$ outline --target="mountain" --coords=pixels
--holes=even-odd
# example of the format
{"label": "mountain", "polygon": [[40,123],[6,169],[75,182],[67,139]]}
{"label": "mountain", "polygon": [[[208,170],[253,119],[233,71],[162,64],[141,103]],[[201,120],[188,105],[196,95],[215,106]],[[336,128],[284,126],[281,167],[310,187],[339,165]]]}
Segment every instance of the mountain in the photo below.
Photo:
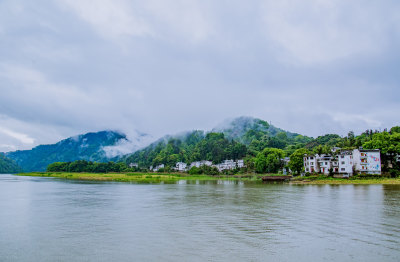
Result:
{"label": "mountain", "polygon": [[260,119],[248,117],[239,117],[234,119],[226,121],[217,126],[207,133],[199,130],[185,133],[173,136],[168,135],[160,139],[146,147],[132,154],[125,157],[124,160],[127,164],[132,163],[137,163],[142,167],[147,167],[162,164],[172,166],[181,161],[187,163],[200,160],[209,160],[217,163],[225,159],[236,159],[241,158],[247,155],[254,156],[263,149],[267,147],[285,149],[289,154],[306,143],[312,141],[312,138],[289,132],[271,125]]}
{"label": "mountain", "polygon": [[128,139],[125,134],[113,131],[103,131],[95,133],[89,133],[68,138],[55,144],[38,146],[33,149],[6,153],[6,157],[10,158],[25,171],[44,171],[49,164],[56,162],[71,162],[77,160],[83,160],[100,162],[115,161],[135,162],[142,166],[147,166],[161,164],[173,165],[178,161],[188,162],[200,160],[208,160],[216,162],[226,159],[236,159],[245,155],[254,156],[263,149],[267,147],[284,149],[289,154],[313,140],[312,138],[289,132],[274,126],[261,119],[249,117],[239,117],[225,122],[215,127],[211,132],[199,131],[193,131],[171,136],[166,136],[150,144],[149,142],[150,136],[137,132]]}
{"label": "mountain", "polygon": [[84,160],[102,162],[114,160],[118,157],[112,152],[113,146],[118,147],[129,142],[126,137],[126,135],[119,132],[111,131],[101,131],[94,133],[89,133],[68,138],[55,144],[45,145],[40,145],[30,150],[15,151],[6,153],[6,156],[14,161],[26,172],[33,171],[44,171],[48,165],[54,162],[68,162],[78,160]]}
{"label": "mountain", "polygon": [[230,139],[227,139],[223,133],[215,133],[211,132],[207,134],[203,131],[196,130],[175,136],[167,136],[153,143],[149,146],[134,153],[126,157],[125,161],[127,164],[132,163],[138,163],[140,167],[147,167],[162,164],[172,167],[178,162],[184,162],[189,163],[194,161],[207,160],[211,161],[215,163],[219,163],[226,159],[238,159],[245,156],[247,150],[245,145]]}
{"label": "mountain", "polygon": [[293,138],[300,135],[296,133],[292,133],[276,127],[263,120],[251,117],[242,116],[229,120],[225,121],[213,129],[212,128],[212,132],[217,132],[224,133],[228,139],[233,139],[244,144],[248,145],[255,139],[259,139],[263,136],[266,135],[270,137],[274,137],[281,133],[286,134],[287,138]]}
{"label": "mountain", "polygon": [[0,153],[0,174],[11,173],[17,173],[22,171],[22,169],[12,160],[6,157],[4,154]]}

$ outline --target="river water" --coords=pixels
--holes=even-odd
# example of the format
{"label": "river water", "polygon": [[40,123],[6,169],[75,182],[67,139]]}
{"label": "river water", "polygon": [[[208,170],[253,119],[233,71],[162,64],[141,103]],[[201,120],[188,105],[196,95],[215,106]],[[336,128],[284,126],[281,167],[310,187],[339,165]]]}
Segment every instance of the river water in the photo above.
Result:
{"label": "river water", "polygon": [[20,177],[9,175],[0,175],[0,261],[297,261],[400,261],[400,187],[384,185],[279,185],[215,181],[205,182],[182,182],[175,184],[141,184],[70,181],[51,178]]}

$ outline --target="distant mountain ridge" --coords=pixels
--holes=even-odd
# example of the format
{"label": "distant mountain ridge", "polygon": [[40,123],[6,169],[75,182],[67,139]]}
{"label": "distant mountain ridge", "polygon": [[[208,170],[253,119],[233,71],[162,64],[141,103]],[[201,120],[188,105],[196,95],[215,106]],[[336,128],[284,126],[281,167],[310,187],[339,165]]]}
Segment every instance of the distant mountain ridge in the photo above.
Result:
{"label": "distant mountain ridge", "polygon": [[[292,133],[276,127],[263,120],[251,117],[242,116],[237,118],[225,121],[208,132],[199,130],[179,133],[175,135],[167,135],[150,144],[148,135],[138,132],[130,141],[125,134],[115,131],[107,131],[93,132],[64,139],[55,144],[37,146],[31,150],[23,150],[5,153],[5,156],[10,159],[25,171],[45,171],[48,165],[55,162],[71,162],[77,160],[83,160],[99,162],[116,161],[134,162],[138,161],[146,165],[150,163],[162,163],[193,159],[206,156],[205,150],[216,150],[209,147],[212,143],[215,147],[224,146],[228,148],[225,153],[213,153],[212,159],[216,159],[220,156],[232,157],[244,153],[242,145],[248,146],[250,155],[259,148],[267,146],[282,148],[289,143],[300,142],[304,143],[311,141],[311,138]],[[206,136],[211,133],[222,133],[223,137],[217,135],[212,137]]]}
{"label": "distant mountain ridge", "polygon": [[40,145],[30,150],[23,150],[5,153],[5,155],[17,163],[25,171],[44,171],[49,164],[56,162],[66,162],[78,160],[84,160],[102,162],[108,161],[111,159],[107,155],[104,147],[116,145],[119,142],[127,140],[126,135],[115,131],[101,131],[94,133],[89,133],[72,137],[62,140],[56,144],[44,145]]}

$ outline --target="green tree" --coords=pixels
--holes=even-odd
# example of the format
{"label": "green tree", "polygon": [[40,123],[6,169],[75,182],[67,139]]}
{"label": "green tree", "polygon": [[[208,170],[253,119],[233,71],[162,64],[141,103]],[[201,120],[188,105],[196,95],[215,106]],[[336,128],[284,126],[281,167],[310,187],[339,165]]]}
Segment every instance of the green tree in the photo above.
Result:
{"label": "green tree", "polygon": [[50,172],[68,172],[69,170],[69,162],[55,162],[49,165],[48,164],[47,171]]}
{"label": "green tree", "polygon": [[392,127],[390,130],[391,135],[392,134],[396,133],[400,133],[400,126],[394,126],[396,127]]}
{"label": "green tree", "polygon": [[283,166],[283,162],[282,160],[285,155],[285,153],[283,150],[275,148],[266,148],[261,152],[259,153],[255,159],[255,164],[256,172],[261,173],[275,173],[279,171]]}
{"label": "green tree", "polygon": [[255,157],[254,166],[255,164],[255,171],[258,173],[265,173],[266,171],[266,159],[265,155],[261,152],[257,154],[257,157]]}
{"label": "green tree", "polygon": [[297,149],[290,157],[289,166],[290,169],[298,175],[303,171],[304,164],[304,160],[303,159],[305,154],[309,153],[308,152],[306,149],[302,148],[301,149]]}

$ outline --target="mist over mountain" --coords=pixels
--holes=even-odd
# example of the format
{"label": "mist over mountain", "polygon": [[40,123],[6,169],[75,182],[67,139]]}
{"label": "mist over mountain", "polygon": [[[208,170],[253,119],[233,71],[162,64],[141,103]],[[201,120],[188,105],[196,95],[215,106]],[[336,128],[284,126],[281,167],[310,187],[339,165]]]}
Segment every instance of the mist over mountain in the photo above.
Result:
{"label": "mist over mountain", "polygon": [[263,120],[251,117],[246,116],[242,116],[232,119],[226,120],[220,124],[216,127],[212,129],[212,132],[217,132],[224,133],[228,139],[233,139],[244,144],[249,145],[257,134],[263,135],[267,135],[273,137],[280,133],[285,133],[288,138],[293,138],[300,135],[296,133],[292,133],[276,127]]}
{"label": "mist over mountain", "polygon": [[79,135],[62,140],[56,144],[40,145],[30,150],[23,150],[5,153],[5,155],[25,171],[44,171],[49,164],[56,162],[71,162],[77,160],[83,160],[101,162],[113,161],[138,162],[143,166],[165,163],[172,165],[179,161],[187,162],[205,159],[216,161],[223,159],[238,158],[256,151],[263,147],[268,146],[282,148],[298,143],[305,143],[310,142],[312,138],[289,132],[274,126],[263,120],[255,118],[244,116],[224,121],[210,131],[197,130],[179,133],[175,135],[167,135],[151,143],[153,138],[149,135],[138,132],[128,138],[125,134],[115,131],[103,131]]}
{"label": "mist over mountain", "polygon": [[125,134],[114,131],[99,131],[101,132],[89,133],[68,138],[55,144],[45,145],[40,145],[30,150],[24,150],[5,153],[7,157],[13,160],[25,171],[44,171],[48,165],[54,162],[68,162],[78,160],[82,160],[104,162],[117,159],[119,155],[125,154],[138,149],[141,141],[146,135],[142,134],[133,141],[128,140]]}
{"label": "mist over mountain", "polygon": [[267,146],[294,151],[298,145],[310,142],[312,138],[289,132],[269,124],[263,120],[251,117],[242,116],[237,118],[226,120],[208,132],[200,130],[180,133],[176,135],[167,135],[144,148],[124,157],[123,160],[127,163],[136,163],[143,167],[153,165],[165,164],[169,166],[174,166],[176,162],[184,162],[189,163],[193,161],[208,160],[217,163],[225,159],[238,159],[243,157],[247,154],[254,155],[262,148]]}

